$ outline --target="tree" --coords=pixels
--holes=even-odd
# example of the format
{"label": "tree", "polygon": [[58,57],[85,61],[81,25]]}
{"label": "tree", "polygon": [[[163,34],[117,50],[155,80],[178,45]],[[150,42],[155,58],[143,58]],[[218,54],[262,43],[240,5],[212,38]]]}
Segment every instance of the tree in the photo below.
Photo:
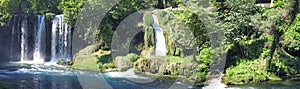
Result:
{"label": "tree", "polygon": [[13,15],[18,13],[19,11],[21,0],[0,0],[0,26],[6,25],[6,23],[9,19],[13,17]]}
{"label": "tree", "polygon": [[60,9],[64,15],[65,18],[64,19],[65,22],[74,27],[75,25],[75,23],[77,19],[82,7],[84,4],[86,0],[62,0],[59,5],[58,7],[59,11]]}

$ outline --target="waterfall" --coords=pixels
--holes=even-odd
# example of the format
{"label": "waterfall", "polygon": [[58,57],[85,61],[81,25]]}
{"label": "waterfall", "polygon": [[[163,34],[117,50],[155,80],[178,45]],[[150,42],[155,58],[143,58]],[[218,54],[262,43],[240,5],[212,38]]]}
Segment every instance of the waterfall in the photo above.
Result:
{"label": "waterfall", "polygon": [[[11,58],[11,61],[15,59],[14,54],[14,50],[15,46],[14,48],[15,42],[15,31],[14,27],[12,27],[11,32],[11,50],[10,48],[11,56],[10,54]],[[16,19],[15,15],[13,18],[13,22],[12,23],[14,24]]]}
{"label": "waterfall", "polygon": [[[17,26],[21,25],[19,30],[14,27],[12,29],[12,39],[10,52],[12,53],[11,57],[13,61],[15,59],[19,60],[20,59],[20,62],[27,63],[44,63],[46,58],[47,58],[46,35],[47,37],[46,28],[46,24],[45,15],[38,15],[34,25],[31,25],[27,19],[26,18],[22,20],[20,24],[12,24]],[[71,35],[72,37],[71,31],[71,27],[67,25],[67,24],[63,22],[63,15],[56,15],[53,20],[52,26],[51,37],[51,62],[56,62],[61,59],[62,59],[66,61],[71,61]],[[21,54],[20,58],[19,58],[15,57],[18,56],[17,52],[22,52],[18,54]],[[15,16],[13,23],[17,22]],[[15,47],[20,47],[19,50]],[[28,29],[30,28],[34,28],[32,30]]]}
{"label": "waterfall", "polygon": [[37,25],[36,26],[34,30],[34,46],[33,61],[35,63],[43,63],[45,58],[44,57],[46,53],[45,52],[45,45],[46,47],[45,40],[46,40],[45,37],[46,36],[45,29],[45,15],[38,15]]}
{"label": "waterfall", "polygon": [[[22,36],[21,30],[22,26],[21,25],[23,24],[19,23],[18,15],[17,17],[16,15],[12,17],[14,18],[13,19],[11,25],[12,26],[11,31],[11,46],[10,50],[11,54],[10,57],[11,55],[11,60],[9,61],[20,61],[21,57],[21,34]],[[28,25],[27,24],[25,25],[26,22],[24,22],[24,26]]]}
{"label": "waterfall", "polygon": [[51,47],[51,62],[55,62],[62,59],[66,61],[70,61],[71,59],[71,28],[67,24],[63,22],[63,15],[56,15],[53,20],[52,29]]}
{"label": "waterfall", "polygon": [[160,28],[158,19],[156,15],[152,14],[152,15],[154,22],[152,25],[155,31],[156,46],[155,47],[155,55],[158,56],[166,56],[166,47],[165,38],[163,32],[164,31]]}
{"label": "waterfall", "polygon": [[22,62],[28,60],[28,51],[29,53],[28,48],[28,23],[27,19],[23,19],[25,20],[22,20],[21,25],[21,60],[20,61]]}

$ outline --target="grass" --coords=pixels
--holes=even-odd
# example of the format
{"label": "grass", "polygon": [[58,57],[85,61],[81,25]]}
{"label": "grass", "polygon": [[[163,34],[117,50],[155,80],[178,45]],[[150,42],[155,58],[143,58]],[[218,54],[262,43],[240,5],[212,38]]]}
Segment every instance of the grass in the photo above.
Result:
{"label": "grass", "polygon": [[90,55],[85,55],[80,58],[83,59],[75,62],[74,63],[72,66],[72,68],[82,70],[96,71],[100,71],[98,63],[98,58],[96,56]]}
{"label": "grass", "polygon": [[[109,63],[111,56],[109,55],[110,53],[110,51],[108,51],[98,50],[98,51],[90,53],[84,53],[76,56],[76,61],[73,62],[72,68],[81,70],[96,71],[102,71],[102,65],[103,65],[105,64],[101,62]],[[108,67],[112,66],[107,64],[104,66]],[[84,51],[91,52],[87,50],[86,50]]]}

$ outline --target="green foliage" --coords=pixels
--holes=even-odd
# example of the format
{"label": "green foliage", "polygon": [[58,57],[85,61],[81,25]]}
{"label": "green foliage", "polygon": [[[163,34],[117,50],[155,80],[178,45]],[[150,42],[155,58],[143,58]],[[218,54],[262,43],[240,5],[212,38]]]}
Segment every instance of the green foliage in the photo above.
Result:
{"label": "green foliage", "polygon": [[55,14],[56,13],[46,13],[45,16],[46,16],[46,20],[50,21],[54,18]]}
{"label": "green foliage", "polygon": [[[214,2],[215,7],[217,10],[217,14],[221,20],[224,28],[227,29],[226,35],[227,37],[227,41],[233,45],[228,51],[227,60],[227,64],[226,75],[225,81],[229,84],[241,84],[254,82],[265,81],[269,75],[268,74],[269,70],[272,70],[272,72],[277,72],[277,74],[287,72],[287,74],[291,74],[295,72],[296,65],[289,61],[287,62],[288,59],[283,55],[280,55],[278,51],[277,51],[280,47],[278,38],[281,36],[281,32],[286,31],[287,26],[288,28],[289,21],[293,20],[292,14],[295,4],[294,0],[276,0],[274,8],[269,8],[259,7],[254,5],[253,0],[249,1],[243,0],[228,0],[225,2]],[[286,37],[285,35],[285,41],[289,44],[288,40],[292,39]],[[274,67],[269,67],[268,65],[272,65]],[[290,32],[294,34],[296,32]]]}
{"label": "green foliage", "polygon": [[285,4],[284,5],[284,0],[274,0],[273,3],[273,7],[277,8],[278,7],[282,7],[283,8]]}
{"label": "green foliage", "polygon": [[197,69],[196,69],[197,71],[196,76],[202,80],[206,80],[205,79],[209,71],[209,65],[210,67],[213,62],[212,56],[212,52],[211,48],[205,48],[200,51],[200,55],[197,57],[197,61],[201,63],[197,65],[199,65]]}
{"label": "green foliage", "polygon": [[176,63],[177,62],[178,63],[182,61],[183,61],[181,57],[173,56],[167,56],[163,59],[167,60],[168,63]]}
{"label": "green foliage", "polygon": [[146,11],[144,12],[143,21],[143,27],[144,31],[143,29],[144,35],[144,49],[145,49],[149,50],[148,49],[152,47],[150,46],[154,46],[155,40],[154,35],[154,31],[152,27],[151,26],[152,22],[153,23],[152,13],[150,11]]}
{"label": "green foliage", "polygon": [[135,72],[138,73],[143,73],[148,72],[153,74],[157,74],[169,76],[179,76],[193,80],[202,81],[202,82],[206,80],[206,77],[209,71],[209,66],[203,63],[201,64],[196,64],[198,63],[194,61],[194,57],[193,56],[189,56],[185,57],[171,56],[162,57],[162,56],[157,57],[155,56],[156,57],[146,58],[141,58],[136,61],[134,65]]}
{"label": "green foliage", "polygon": [[299,68],[300,70],[300,64],[299,64],[300,62],[298,57],[294,57],[285,52],[284,49],[277,49],[274,54],[272,63],[271,64],[272,66],[270,70],[272,70],[273,73],[280,77],[288,75],[294,75],[299,73],[300,72]]}
{"label": "green foliage", "polygon": [[0,26],[6,25],[7,20],[13,17],[14,14],[18,13],[18,10],[20,6],[21,0],[0,0]]}
{"label": "green foliage", "polygon": [[288,29],[287,32],[284,33],[282,38],[283,42],[282,42],[285,49],[290,53],[294,55],[298,55],[295,53],[300,52],[300,14],[297,14],[297,16],[294,22]]}
{"label": "green foliage", "polygon": [[202,81],[206,79],[207,73],[208,75],[209,70],[208,66],[200,64],[198,68],[197,67],[196,77],[202,80]]}
{"label": "green foliage", "polygon": [[115,64],[114,64],[116,68],[117,68],[121,71],[124,71],[130,68],[132,68],[132,67],[134,63],[135,62],[139,59],[143,59],[139,57],[140,56],[134,53],[131,53],[125,56],[117,56],[114,61]]}
{"label": "green foliage", "polygon": [[197,61],[200,62],[199,67],[198,65],[196,76],[201,79],[204,80],[206,77],[209,71],[209,66],[213,63],[212,54],[212,49],[210,48],[204,48],[200,51],[200,55],[197,57]]}
{"label": "green foliage", "polygon": [[[255,82],[266,81],[268,79],[269,75],[265,69],[266,60],[260,59],[255,59],[257,60],[249,61],[241,61],[237,66],[228,68],[226,71],[225,83],[228,84],[242,84]],[[245,58],[244,60],[246,60]]]}
{"label": "green foliage", "polygon": [[270,9],[266,10],[263,10],[262,13],[259,13],[253,16],[254,20],[252,20],[252,21],[254,25],[254,29],[256,29],[261,32],[268,34],[273,34],[271,33],[275,30],[277,30],[276,27],[276,26],[282,23],[283,19],[281,12],[277,9]]}
{"label": "green foliage", "polygon": [[[88,46],[85,48],[81,50],[77,53],[74,56],[72,60],[73,62],[72,68],[77,69],[83,70],[98,71],[103,71],[103,66],[105,63],[109,63],[112,62],[112,58],[111,57],[110,52],[105,52],[101,50],[99,50],[99,45],[95,44],[96,45],[92,45]],[[94,52],[98,52],[96,51],[101,52],[101,54],[97,54]]]}
{"label": "green foliage", "polygon": [[127,56],[131,62],[135,62],[139,57],[140,56],[134,53],[131,53],[127,55]]}
{"label": "green foliage", "polygon": [[112,56],[111,58],[111,54],[102,54],[97,56],[98,62],[105,63],[109,63],[113,61]]}
{"label": "green foliage", "polygon": [[143,20],[144,25],[151,25],[153,22],[152,13],[149,11],[147,11],[144,13]]}
{"label": "green foliage", "polygon": [[58,7],[61,1],[62,3],[62,0],[61,0],[26,0],[29,1],[31,4],[30,10],[31,10],[36,14],[42,14],[51,13],[55,13],[59,14],[57,13],[62,13],[62,11],[58,9]]}
{"label": "green foliage", "polygon": [[134,69],[135,73],[141,73],[145,71],[142,71],[146,69],[143,67],[145,65],[143,64],[149,61],[149,59],[142,57],[138,59],[134,64]]}
{"label": "green foliage", "polygon": [[[206,14],[211,15],[211,13],[206,13],[209,3],[204,0],[120,0],[117,5],[112,5],[104,0],[76,0],[0,0],[0,26],[4,26],[14,15],[27,16],[36,16],[36,14],[45,14],[48,22],[57,14],[64,14],[65,22],[74,27],[77,19],[79,19],[80,12],[93,10],[94,11],[101,10],[106,7],[112,6],[107,12],[103,12],[105,16],[101,23],[88,33],[97,33],[97,41],[105,43],[102,48],[109,49],[111,40],[115,30],[124,19],[131,14],[141,10],[153,7],[160,8],[179,7],[171,10],[157,10],[153,12],[157,14],[165,34],[169,55],[165,57],[157,57],[145,58],[133,53],[123,56],[119,56],[112,60],[110,53],[100,53],[100,55],[94,54],[100,47],[88,47],[74,56],[74,64],[71,66],[76,69],[81,69],[97,71],[116,67],[121,70],[125,70],[134,66],[136,70],[141,72],[162,73],[163,75],[184,76],[190,76],[192,75],[201,80],[205,80],[210,67],[213,62],[213,57],[220,56],[216,51],[222,51],[211,44],[220,35],[215,35],[214,31],[219,32],[223,34],[223,30],[219,29],[212,31],[207,24],[213,24],[211,28],[218,25],[226,30],[225,33],[227,42],[221,43],[216,45],[222,45],[229,46],[227,58],[225,83],[230,84],[241,84],[261,81],[265,81],[269,76],[268,71],[280,76],[297,74],[300,70],[299,60],[300,46],[300,24],[299,1],[295,0],[274,0],[273,7],[265,7],[255,6],[255,0],[226,0],[223,2],[215,2],[218,0],[213,0],[213,9],[215,16],[220,20],[205,19]],[[144,14],[143,21],[144,37],[138,36],[145,41],[143,45],[139,44],[139,48],[150,55],[153,52],[155,41],[153,29],[150,25],[153,23],[152,12],[148,11],[141,11],[140,13]],[[197,45],[200,54],[196,58],[200,64],[196,64],[192,56],[185,57],[183,53],[184,49],[191,49]],[[98,15],[93,13],[83,12],[83,15],[93,16]],[[80,37],[86,37],[90,34],[85,34]],[[191,70],[197,70],[193,75]],[[269,60],[271,67],[267,67]],[[94,25],[94,23],[86,23],[89,25]],[[89,7],[83,8],[84,4]],[[224,45],[228,42],[230,45]],[[279,36],[282,39],[278,40]]]}
{"label": "green foliage", "polygon": [[102,68],[107,69],[111,68],[115,68],[115,67],[114,63],[107,63],[103,64]]}
{"label": "green foliage", "polygon": [[125,55],[127,56],[119,56],[114,59],[123,60],[130,60],[131,62],[135,62],[138,58],[139,60],[139,55],[138,55],[134,53],[130,53],[130,54]]}
{"label": "green foliage", "polygon": [[96,38],[98,41],[103,40],[110,48],[110,43],[112,38],[113,32],[121,22],[124,19],[131,14],[140,10],[149,8],[154,6],[157,5],[157,1],[149,0],[141,0],[137,1],[131,0],[121,0],[119,3],[110,9],[102,21],[100,25],[98,30],[97,31],[97,38]]}
{"label": "green foliage", "polygon": [[183,4],[184,1],[182,0],[158,0],[157,8],[166,8],[171,7],[175,8],[182,4]]}
{"label": "green foliage", "polygon": [[[191,49],[198,50],[193,48],[198,47],[196,39],[197,41],[197,39],[193,33],[193,29],[192,31],[189,27],[190,26],[186,26],[188,21],[181,20],[178,15],[162,10],[157,10],[153,12],[157,15],[160,22],[161,27],[164,29],[165,37],[166,35],[168,51],[170,55],[179,55],[186,56],[186,54],[182,54],[184,53],[179,51],[181,51],[188,49],[193,50]],[[200,30],[195,28],[195,31],[199,31]],[[202,38],[198,40],[200,41],[201,39],[201,43],[203,39]],[[205,43],[204,41],[201,45],[204,43]],[[199,21],[199,20],[200,19],[196,20]],[[195,27],[197,27],[196,25]],[[204,32],[203,34],[205,34]],[[177,52],[181,52],[179,53]],[[175,12],[176,14],[176,11]]]}
{"label": "green foliage", "polygon": [[63,12],[65,18],[64,19],[65,22],[72,26],[74,26],[80,12],[82,7],[85,4],[83,3],[87,0],[63,0],[59,3],[61,4],[57,7]]}
{"label": "green foliage", "polygon": [[201,50],[200,53],[200,54],[197,58],[198,61],[202,64],[202,63],[208,65],[209,65],[213,62],[212,57],[212,52],[210,48],[205,48]]}
{"label": "green foliage", "polygon": [[260,11],[260,10],[261,9],[254,5],[255,1],[256,0],[226,0],[228,1],[215,5],[216,9],[218,12],[216,13],[218,17],[222,20],[222,24],[225,29],[227,30],[225,34],[227,38],[227,41],[231,43],[235,43],[241,41],[245,35],[246,36],[251,37],[251,36],[256,34],[256,31],[251,27],[254,27],[254,25],[252,21],[252,17]]}
{"label": "green foliage", "polygon": [[[268,50],[268,45],[270,48],[271,44],[270,44],[272,41],[273,40],[271,36],[266,35],[265,37],[260,38],[253,40],[241,41],[238,43],[232,45],[229,49],[227,54],[226,63],[226,67],[235,66],[237,65],[237,62],[242,61],[250,61],[259,58],[263,53],[263,52]],[[243,60],[246,59],[248,60]]]}
{"label": "green foliage", "polygon": [[0,26],[2,26],[6,24],[8,20],[12,18],[14,15],[23,16],[32,16],[32,17],[36,15],[37,14],[56,13],[54,14],[63,13],[57,8],[61,0],[1,0],[0,3],[0,10],[1,8],[0,15]]}
{"label": "green foliage", "polygon": [[72,68],[82,70],[96,71],[100,71],[102,69],[98,69],[102,67],[102,65],[101,67],[102,63],[100,64],[99,65],[98,58],[94,55],[81,55],[76,57],[76,61],[74,61],[74,65],[73,63]]}
{"label": "green foliage", "polygon": [[197,13],[194,12],[190,10],[172,10],[171,13],[172,11],[179,20],[180,22],[181,20],[184,26],[188,26],[189,28],[189,30],[191,30],[196,39],[197,44],[199,44],[201,50],[202,47],[207,47],[211,46],[209,44],[209,40],[207,30],[204,25],[201,19],[197,14]]}

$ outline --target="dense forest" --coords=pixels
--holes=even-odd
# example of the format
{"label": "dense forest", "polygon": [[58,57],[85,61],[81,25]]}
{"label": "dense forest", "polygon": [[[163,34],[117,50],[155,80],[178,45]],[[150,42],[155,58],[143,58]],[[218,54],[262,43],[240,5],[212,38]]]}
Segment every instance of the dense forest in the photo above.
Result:
{"label": "dense forest", "polygon": [[[207,77],[214,74],[214,70],[222,72],[225,74],[222,79],[225,84],[242,84],[267,81],[272,80],[280,80],[286,76],[298,76],[300,69],[300,8],[299,0],[114,0],[110,1],[106,0],[0,0],[0,9],[1,41],[1,50],[5,50],[4,45],[6,44],[1,34],[8,34],[14,24],[11,23],[14,17],[22,18],[26,17],[33,21],[36,15],[41,14],[46,15],[46,19],[49,23],[55,15],[63,14],[64,18],[64,22],[72,26],[73,38],[80,38],[89,44],[87,47],[78,49],[78,51],[74,51],[73,61],[65,63],[59,60],[59,64],[66,64],[75,69],[107,72],[108,71],[124,71],[133,67],[136,73],[155,74],[165,76],[177,76],[195,80],[201,85],[205,81]],[[154,30],[151,25],[153,22],[151,14],[157,14],[161,26],[163,29],[166,40],[167,56],[153,56],[155,45],[155,37]],[[129,30],[128,33],[122,33],[128,35],[133,35],[133,39],[119,41],[117,47],[115,47],[114,40],[123,38],[120,33],[115,33],[124,24],[129,17],[133,26],[126,24],[128,29],[142,29],[141,31],[135,30]],[[86,20],[81,16],[103,18],[99,24]],[[128,53],[124,54],[120,53],[124,48],[128,48]],[[84,23],[91,27],[80,26],[78,23]],[[134,17],[130,16],[136,12],[139,14]],[[95,12],[103,10],[108,8],[108,10],[101,12]],[[82,32],[80,36],[73,34]],[[121,37],[113,38],[116,34]],[[268,3],[267,6],[263,6],[264,3]],[[112,4],[112,2],[117,2],[117,4]]]}

